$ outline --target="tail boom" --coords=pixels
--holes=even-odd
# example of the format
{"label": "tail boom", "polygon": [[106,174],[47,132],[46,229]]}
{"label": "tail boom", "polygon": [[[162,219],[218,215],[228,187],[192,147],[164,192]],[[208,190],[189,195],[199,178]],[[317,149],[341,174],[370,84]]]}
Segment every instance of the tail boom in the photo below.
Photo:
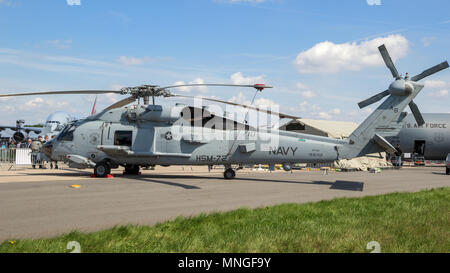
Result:
{"label": "tail boom", "polygon": [[348,143],[337,147],[339,159],[349,159],[366,155],[367,154],[392,150],[392,147],[386,146],[385,143],[384,137],[393,136],[397,135],[403,127],[404,119],[407,115],[403,111],[420,92],[424,86],[415,82],[411,82],[415,89],[408,96],[402,96],[390,95],[367,119],[363,121],[357,129],[352,133],[348,139]]}

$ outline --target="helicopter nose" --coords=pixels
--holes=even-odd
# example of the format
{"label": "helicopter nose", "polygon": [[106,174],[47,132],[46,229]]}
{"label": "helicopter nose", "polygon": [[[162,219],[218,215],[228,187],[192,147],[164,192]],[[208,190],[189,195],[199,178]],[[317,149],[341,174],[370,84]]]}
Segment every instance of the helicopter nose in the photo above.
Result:
{"label": "helicopter nose", "polygon": [[51,141],[46,143],[43,146],[43,153],[49,158],[51,158],[52,154],[53,143]]}

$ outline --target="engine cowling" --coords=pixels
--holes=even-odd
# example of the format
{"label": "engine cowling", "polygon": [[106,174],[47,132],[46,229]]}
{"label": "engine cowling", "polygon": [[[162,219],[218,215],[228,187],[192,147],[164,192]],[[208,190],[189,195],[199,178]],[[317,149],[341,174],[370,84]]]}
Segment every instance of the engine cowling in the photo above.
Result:
{"label": "engine cowling", "polygon": [[16,143],[19,143],[24,141],[26,137],[25,133],[21,132],[16,132],[13,134],[13,138]]}
{"label": "engine cowling", "polygon": [[181,115],[180,114],[182,110],[185,107],[176,106],[178,107],[165,107],[158,105],[149,105],[144,113],[140,114],[140,116],[138,112],[138,119],[141,120],[160,122],[167,122],[171,123],[176,121],[176,120],[180,119]]}

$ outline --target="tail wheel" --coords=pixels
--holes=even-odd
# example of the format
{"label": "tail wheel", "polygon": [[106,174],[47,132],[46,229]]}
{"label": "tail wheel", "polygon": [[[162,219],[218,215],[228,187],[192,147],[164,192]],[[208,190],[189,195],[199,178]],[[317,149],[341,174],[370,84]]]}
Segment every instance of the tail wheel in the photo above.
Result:
{"label": "tail wheel", "polygon": [[229,168],[225,170],[224,174],[224,178],[228,180],[234,179],[236,175],[235,171],[233,169]]}
{"label": "tail wheel", "polygon": [[94,175],[101,178],[106,177],[111,172],[111,168],[110,168],[109,164],[102,162],[99,163],[98,162],[94,168]]}

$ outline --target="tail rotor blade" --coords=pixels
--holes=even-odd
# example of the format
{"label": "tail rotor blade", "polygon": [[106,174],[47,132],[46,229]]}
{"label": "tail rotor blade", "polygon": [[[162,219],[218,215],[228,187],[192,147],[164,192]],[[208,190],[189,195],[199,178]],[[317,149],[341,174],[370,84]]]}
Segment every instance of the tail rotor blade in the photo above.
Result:
{"label": "tail rotor blade", "polygon": [[424,71],[421,73],[411,78],[412,81],[418,81],[422,79],[440,71],[449,67],[449,65],[447,61],[445,61]]}
{"label": "tail rotor blade", "polygon": [[386,65],[390,70],[394,78],[399,78],[399,74],[388,52],[384,44],[379,47],[378,48],[381,54]]}
{"label": "tail rotor blade", "polygon": [[421,126],[426,123],[425,122],[422,115],[419,110],[417,105],[413,102],[415,101],[411,101],[409,104],[409,106],[413,114],[418,126]]}
{"label": "tail rotor blade", "polygon": [[380,93],[365,100],[358,103],[358,105],[361,109],[367,106],[379,101],[390,94],[388,90],[384,90],[386,91],[380,92]]}

